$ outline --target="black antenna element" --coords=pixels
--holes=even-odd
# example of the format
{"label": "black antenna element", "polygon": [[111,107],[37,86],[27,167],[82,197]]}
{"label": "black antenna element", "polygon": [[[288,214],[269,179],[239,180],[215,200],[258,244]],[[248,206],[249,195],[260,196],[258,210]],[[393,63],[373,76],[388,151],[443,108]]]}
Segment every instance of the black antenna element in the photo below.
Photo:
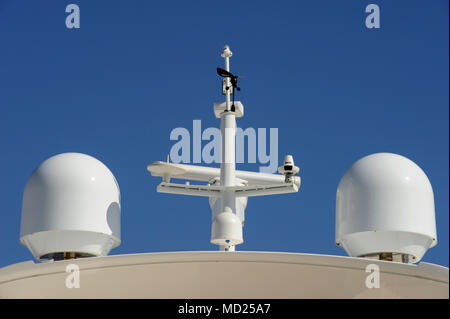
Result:
{"label": "black antenna element", "polygon": [[[237,86],[237,82],[238,78],[242,78],[243,77],[233,75],[232,73],[221,68],[217,68],[217,72],[219,76],[221,76],[225,78],[227,77],[231,79],[230,80],[232,87],[232,92],[233,98],[232,102],[231,111],[233,112],[235,111],[235,107],[234,105],[235,97],[234,90],[236,87],[237,91],[240,91],[240,87]],[[226,90],[229,90],[229,87],[226,87]]]}

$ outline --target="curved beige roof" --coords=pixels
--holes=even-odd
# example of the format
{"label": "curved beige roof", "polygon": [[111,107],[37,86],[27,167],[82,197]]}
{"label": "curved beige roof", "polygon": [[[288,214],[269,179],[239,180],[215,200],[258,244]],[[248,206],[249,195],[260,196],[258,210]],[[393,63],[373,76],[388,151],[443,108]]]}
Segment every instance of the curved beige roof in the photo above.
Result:
{"label": "curved beige roof", "polygon": [[[182,298],[359,298],[449,298],[449,270],[445,267],[424,263],[416,265],[348,257],[307,254],[268,252],[173,252],[118,255],[68,260],[35,264],[32,260],[5,267],[0,269],[0,298]],[[66,279],[74,274],[66,272],[66,268],[70,263],[79,266],[79,288],[66,288]],[[367,288],[366,278],[374,273],[365,271],[368,264],[379,268],[379,288]]]}

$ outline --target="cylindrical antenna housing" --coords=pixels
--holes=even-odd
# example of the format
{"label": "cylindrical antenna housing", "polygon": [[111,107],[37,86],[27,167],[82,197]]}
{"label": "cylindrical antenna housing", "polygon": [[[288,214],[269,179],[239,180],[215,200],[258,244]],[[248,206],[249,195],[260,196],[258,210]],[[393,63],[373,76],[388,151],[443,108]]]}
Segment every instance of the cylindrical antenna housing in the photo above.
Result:
{"label": "cylindrical antenna housing", "polygon": [[243,242],[242,223],[238,216],[234,213],[226,206],[226,210],[216,215],[213,221],[211,235],[211,243],[218,245],[228,246],[240,244]]}

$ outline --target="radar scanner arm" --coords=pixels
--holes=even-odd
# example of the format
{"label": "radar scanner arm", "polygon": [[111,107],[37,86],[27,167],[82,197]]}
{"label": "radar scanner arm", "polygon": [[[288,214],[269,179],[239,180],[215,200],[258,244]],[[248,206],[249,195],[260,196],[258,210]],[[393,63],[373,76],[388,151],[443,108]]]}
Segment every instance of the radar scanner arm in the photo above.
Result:
{"label": "radar scanner arm", "polygon": [[[220,191],[226,188],[219,185],[189,185],[189,183],[184,184],[170,183],[171,178],[212,183],[219,181],[220,172],[219,168],[182,164],[178,164],[159,161],[156,161],[146,167],[152,176],[163,177],[163,182],[157,188],[157,192],[180,194],[198,196],[215,197],[220,196]],[[299,176],[293,176],[292,171],[289,180],[286,175],[262,173],[256,172],[236,170],[235,176],[241,185],[232,187],[237,197],[263,196],[268,195],[297,192],[300,186],[301,180]],[[227,189],[231,190],[228,185]]]}

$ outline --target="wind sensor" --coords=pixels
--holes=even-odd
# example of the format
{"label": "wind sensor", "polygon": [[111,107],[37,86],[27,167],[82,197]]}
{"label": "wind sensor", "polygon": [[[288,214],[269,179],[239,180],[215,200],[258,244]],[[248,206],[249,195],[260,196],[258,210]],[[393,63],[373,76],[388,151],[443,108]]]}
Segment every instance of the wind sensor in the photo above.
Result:
{"label": "wind sensor", "polygon": [[223,87],[222,91],[225,96],[231,87],[228,84],[228,80],[231,85],[232,91],[231,90],[231,95],[233,95],[233,99],[231,107],[231,111],[235,113],[235,91],[233,90],[237,89],[237,91],[240,91],[240,87],[238,87],[237,82],[238,78],[243,78],[240,76],[236,76],[231,73],[228,71],[221,68],[217,68],[217,72],[220,76],[224,77],[223,86]]}
{"label": "wind sensor", "polygon": [[[147,168],[152,175],[162,177],[162,181],[157,188],[157,192],[208,197],[212,213],[211,243],[219,245],[221,251],[235,251],[235,245],[243,243],[242,227],[243,228],[248,197],[298,192],[300,185],[300,177],[294,176],[300,170],[295,166],[292,155],[286,156],[285,163],[279,170],[280,174],[270,174],[235,170],[235,150],[236,118],[242,117],[244,113],[244,108],[241,102],[235,100],[235,90],[240,91],[237,82],[239,77],[230,72],[229,59],[233,54],[227,45],[221,54],[225,61],[225,69],[217,68],[217,73],[224,78],[222,92],[226,97],[225,102],[214,103],[214,112],[216,117],[221,119],[221,162],[220,169],[211,167],[157,161],[151,164]],[[207,182],[205,185],[198,185],[171,183],[170,178]],[[229,98],[233,95],[232,104]]]}

